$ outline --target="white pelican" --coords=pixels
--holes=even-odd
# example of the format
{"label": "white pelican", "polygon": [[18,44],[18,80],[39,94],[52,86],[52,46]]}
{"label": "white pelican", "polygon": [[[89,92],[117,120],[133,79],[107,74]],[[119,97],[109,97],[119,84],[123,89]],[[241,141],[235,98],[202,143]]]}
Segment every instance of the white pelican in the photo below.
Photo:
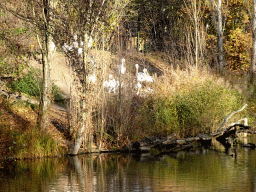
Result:
{"label": "white pelican", "polygon": [[64,44],[62,47],[64,52],[72,51],[73,49],[73,47],[68,45],[65,43]]}
{"label": "white pelican", "polygon": [[138,72],[139,66],[138,64],[135,64],[136,69],[136,73],[137,81],[142,82],[146,81],[147,82],[153,82],[154,80],[154,78],[148,74],[146,67],[145,69],[144,67],[143,72]]}
{"label": "white pelican", "polygon": [[78,56],[81,56],[82,58],[82,48],[78,48],[77,52],[78,50]]}
{"label": "white pelican", "polygon": [[116,93],[117,88],[118,90],[119,85],[119,81],[115,80],[112,75],[109,75],[109,80],[104,81],[103,85],[105,89],[106,88],[110,94],[112,92]]}
{"label": "white pelican", "polygon": [[124,74],[126,70],[125,64],[125,60],[123,57],[122,62],[122,64],[117,66],[118,67],[121,74]]}

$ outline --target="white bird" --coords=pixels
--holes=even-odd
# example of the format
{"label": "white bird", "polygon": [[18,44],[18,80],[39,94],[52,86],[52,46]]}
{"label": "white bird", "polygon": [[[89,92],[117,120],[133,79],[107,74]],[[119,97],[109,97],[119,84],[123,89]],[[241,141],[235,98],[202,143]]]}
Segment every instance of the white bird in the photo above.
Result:
{"label": "white bird", "polygon": [[83,52],[82,48],[78,48],[77,52],[78,50],[78,56],[81,56],[82,58],[82,52]]}
{"label": "white bird", "polygon": [[151,76],[149,74],[146,68],[144,68],[143,71],[145,75],[145,81],[149,82],[153,82],[154,80],[155,79]]}
{"label": "white bird", "polygon": [[73,47],[68,45],[65,43],[64,44],[62,47],[64,52],[72,51],[73,49]]}
{"label": "white bird", "polygon": [[135,64],[136,70],[136,74],[137,82],[135,86],[135,88],[137,91],[137,93],[135,93],[139,96],[144,97],[149,93],[150,94],[154,93],[153,89],[149,88],[151,87],[146,87],[145,84],[143,85],[139,82],[152,82],[154,81],[153,77],[149,75],[146,68],[143,69],[143,72],[138,72],[139,66],[138,64]]}
{"label": "white bird", "polygon": [[122,62],[122,64],[117,66],[118,67],[121,74],[124,74],[126,70],[125,64],[125,60],[123,57]]}
{"label": "white bird", "polygon": [[119,81],[115,80],[112,75],[109,75],[109,80],[104,81],[103,84],[104,88],[106,88],[110,94],[112,92],[115,93],[116,93],[117,88],[118,90],[119,85]]}
{"label": "white bird", "polygon": [[135,94],[139,95],[140,93],[141,88],[142,90],[142,84],[139,82],[137,82],[135,86],[135,88],[137,91],[137,93]]}
{"label": "white bird", "polygon": [[52,54],[55,50],[55,45],[53,41],[51,41],[49,45],[49,50]]}
{"label": "white bird", "polygon": [[138,64],[135,64],[136,69],[136,73],[137,81],[144,82],[144,81],[149,82],[153,82],[154,80],[154,78],[148,74],[146,67],[145,69],[144,67],[143,72],[138,72],[139,66]]}
{"label": "white bird", "polygon": [[97,78],[95,74],[90,74],[88,75],[89,81],[89,82],[94,83],[96,82]]}

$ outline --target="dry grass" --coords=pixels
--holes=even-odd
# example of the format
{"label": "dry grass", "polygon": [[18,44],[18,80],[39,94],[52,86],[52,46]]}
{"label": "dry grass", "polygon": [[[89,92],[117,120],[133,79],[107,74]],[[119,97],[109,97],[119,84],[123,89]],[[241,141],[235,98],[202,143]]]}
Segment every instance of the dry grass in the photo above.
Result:
{"label": "dry grass", "polygon": [[[224,117],[241,104],[240,96],[224,78],[218,76],[210,71],[192,66],[181,69],[178,67],[174,68],[173,65],[169,64],[170,60],[162,55],[158,56],[133,52],[127,52],[122,54],[112,55],[108,52],[96,51],[89,53],[94,56],[97,66],[95,73],[97,77],[97,81],[89,85],[87,97],[87,131],[94,134],[94,141],[97,147],[106,147],[121,146],[127,143],[127,138],[132,139],[137,139],[147,135],[165,135],[174,132],[180,133],[180,137],[193,135],[197,133],[212,131],[216,130]],[[136,82],[134,63],[140,64],[140,72],[144,66],[148,69],[150,74],[154,76],[154,83],[143,83],[144,88],[140,90],[141,94],[137,96],[137,90],[134,89]],[[126,85],[121,87],[115,93],[110,93],[104,89],[103,84],[110,74],[117,80]],[[177,119],[177,109],[183,110],[183,107],[176,105],[180,102],[182,106],[188,103],[189,113],[178,118],[186,118],[190,119],[187,123],[181,124],[173,121],[186,121]],[[126,58],[126,72],[124,75],[119,73],[117,66],[121,64],[121,58]],[[151,94],[146,91],[148,87],[153,89],[155,93]],[[162,102],[170,107],[160,106],[158,102]],[[156,116],[163,112],[164,117],[160,116]],[[207,96],[212,94],[212,99]],[[182,100],[177,100],[178,95]],[[202,105],[207,105],[205,110]],[[151,102],[152,108],[148,108]],[[161,108],[167,109],[161,112]],[[176,110],[169,109],[171,106]],[[165,124],[168,119],[169,125]],[[192,120],[198,121],[193,124]],[[222,110],[220,113],[215,110]],[[193,115],[193,118],[188,116]],[[169,117],[174,115],[175,117]]]}
{"label": "dry grass", "polygon": [[[135,52],[131,52],[112,54],[107,52],[93,50],[88,54],[93,56],[97,67],[88,65],[89,74],[96,74],[97,81],[88,83],[86,99],[86,128],[84,145],[89,146],[90,141],[94,143],[94,147],[99,148],[109,148],[107,149],[119,148],[127,144],[131,140],[135,140],[143,137],[146,135],[167,135],[175,132],[181,137],[193,135],[204,132],[215,130],[221,122],[224,116],[229,114],[235,107],[239,108],[242,101],[239,95],[224,78],[216,76],[216,74],[210,72],[193,66],[181,69],[177,66],[171,65],[172,61],[165,55],[161,54],[157,55],[143,54]],[[67,113],[56,108],[51,109],[51,120],[53,124],[50,125],[48,132],[51,138],[58,142],[57,145],[63,148],[68,148],[70,136],[68,130],[68,123],[72,124],[71,136],[75,134],[79,125],[80,112],[79,93],[80,86],[73,72],[72,77],[73,81],[71,91],[71,116],[69,117]],[[36,124],[37,113],[29,108],[11,105],[11,114],[7,110],[1,110],[3,119],[1,126],[11,130],[32,129]],[[140,72],[144,67],[148,68],[150,74],[154,76],[154,83],[143,83],[144,88],[140,89],[140,95],[134,87],[136,83],[135,68],[137,62],[140,67]],[[109,78],[111,74],[115,79],[124,84],[117,89],[116,93],[110,92],[103,87],[103,82]],[[1,138],[1,142],[6,146],[5,151],[1,148],[2,154],[9,155],[15,155],[9,148],[13,146],[13,140],[10,135]],[[71,73],[66,65],[64,58],[57,54],[55,70],[63,65],[62,72],[65,78]],[[119,73],[117,66],[121,64],[121,58],[126,58],[126,72],[124,75]],[[55,82],[61,82],[64,91],[69,95],[70,89],[66,80],[55,79]],[[19,119],[8,121],[6,120],[12,118],[14,113],[24,120]],[[154,90],[153,94],[147,92],[148,86]],[[61,75],[56,75],[55,78],[61,77]],[[88,136],[93,134],[93,138]],[[52,70],[53,73],[58,71]],[[67,122],[69,118],[71,122]]]}
{"label": "dry grass", "polygon": [[[0,144],[1,142],[0,155],[1,153],[0,159],[7,158],[22,158],[41,157],[45,156],[45,152],[43,148],[37,142],[39,138],[44,138],[45,141],[52,140],[56,141],[56,150],[52,148],[52,152],[51,154],[47,152],[49,156],[57,155],[63,153],[62,150],[68,147],[68,143],[61,132],[51,123],[46,132],[42,133],[37,128],[37,109],[32,109],[30,105],[22,101],[10,99],[8,100],[1,96],[0,101],[0,106],[1,112],[0,117],[0,139],[1,137]],[[57,121],[61,121],[62,126],[66,122],[65,117],[62,117],[66,114],[58,110],[58,113],[52,109],[50,113],[51,122]]]}

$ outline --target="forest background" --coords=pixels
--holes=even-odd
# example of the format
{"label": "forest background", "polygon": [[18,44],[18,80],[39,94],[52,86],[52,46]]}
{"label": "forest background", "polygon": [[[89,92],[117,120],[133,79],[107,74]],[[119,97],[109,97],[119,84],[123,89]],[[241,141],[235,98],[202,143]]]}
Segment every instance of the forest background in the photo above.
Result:
{"label": "forest background", "polygon": [[[99,1],[87,0],[25,0],[21,1],[3,0],[0,4],[0,70],[1,84],[5,86],[9,93],[19,93],[40,101],[37,105],[2,96],[0,116],[1,149],[4,158],[12,157],[19,158],[27,157],[50,156],[67,153],[76,155],[82,144],[86,151],[106,149],[120,149],[131,141],[147,136],[165,136],[175,133],[180,138],[216,131],[229,113],[240,108],[245,103],[249,104],[247,110],[229,120],[234,122],[241,118],[247,117],[251,125],[255,125],[255,60],[256,56],[255,41],[255,2],[248,0],[200,0],[146,0],[103,0]],[[67,98],[63,98],[63,93],[51,80],[51,63],[57,53],[66,58],[64,65],[70,67],[70,92]],[[69,100],[63,105],[67,113],[66,121],[53,121],[50,109],[54,101]],[[147,68],[154,79],[153,83],[144,83],[135,89],[137,83],[135,63],[139,64],[140,69]],[[109,91],[104,88],[104,82],[108,79],[111,74],[119,83],[116,91]],[[38,61],[42,67],[39,71],[30,66],[31,60]],[[121,61],[125,57],[126,74],[120,73]],[[92,76],[96,78],[96,83],[89,80]],[[13,124],[9,117],[16,119]],[[66,45],[73,45],[72,49]],[[54,128],[60,130],[54,132]]]}

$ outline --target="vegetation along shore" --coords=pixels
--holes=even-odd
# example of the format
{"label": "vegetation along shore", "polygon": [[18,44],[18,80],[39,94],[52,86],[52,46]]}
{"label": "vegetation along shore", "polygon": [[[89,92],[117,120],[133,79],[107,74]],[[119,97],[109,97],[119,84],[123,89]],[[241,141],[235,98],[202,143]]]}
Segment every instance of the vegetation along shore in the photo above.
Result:
{"label": "vegetation along shore", "polygon": [[0,160],[61,156],[91,152],[124,151],[142,152],[144,149],[154,155],[176,151],[172,149],[190,149],[194,141],[205,143],[213,138],[218,138],[223,141],[240,131],[254,133],[256,118],[256,89],[255,85],[256,65],[255,20],[253,12],[255,6],[252,2],[236,1],[227,3],[220,1],[216,6],[207,1],[147,1],[143,0],[135,1],[130,0],[100,1],[26,0],[19,2],[12,0],[1,0],[0,6]]}

